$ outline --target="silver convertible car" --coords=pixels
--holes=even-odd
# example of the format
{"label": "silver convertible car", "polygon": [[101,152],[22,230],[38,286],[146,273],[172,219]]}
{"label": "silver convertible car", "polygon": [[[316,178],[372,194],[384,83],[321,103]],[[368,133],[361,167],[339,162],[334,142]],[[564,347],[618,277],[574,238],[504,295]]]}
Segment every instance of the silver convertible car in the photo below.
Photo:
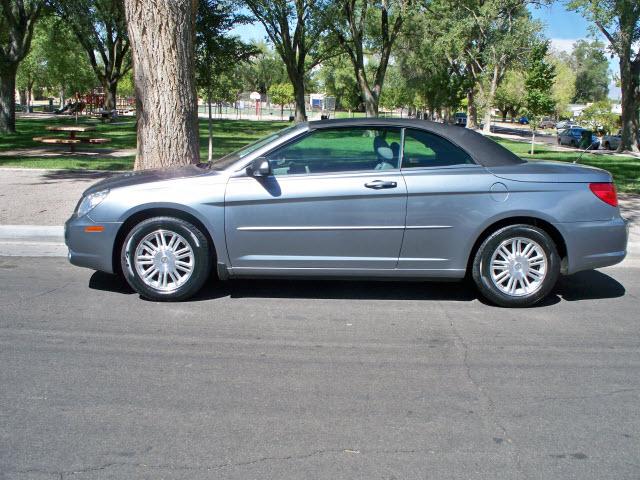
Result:
{"label": "silver convertible car", "polygon": [[197,293],[214,272],[219,280],[244,277],[277,277],[390,279],[461,279],[470,275],[485,299],[504,307],[532,306],[552,291],[559,275],[616,264],[625,258],[628,232],[626,222],[621,218],[611,175],[606,171],[572,164],[524,161],[493,141],[471,130],[422,121],[390,119],[312,121],[284,129],[210,164],[193,165],[179,168],[133,172],[101,181],[87,189],[64,230],[71,264],[122,275],[137,292],[151,300],[183,300]]}

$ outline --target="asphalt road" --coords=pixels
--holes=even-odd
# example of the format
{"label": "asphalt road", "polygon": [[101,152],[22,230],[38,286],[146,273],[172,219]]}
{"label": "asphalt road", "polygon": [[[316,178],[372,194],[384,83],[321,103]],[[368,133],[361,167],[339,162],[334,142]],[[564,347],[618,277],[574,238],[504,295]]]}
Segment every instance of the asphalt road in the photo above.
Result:
{"label": "asphalt road", "polygon": [[196,300],[176,305],[145,302],[112,277],[69,266],[63,258],[0,257],[0,478],[5,479],[466,479],[640,479],[640,272],[637,263],[573,276],[562,281],[555,296],[540,308],[508,311],[483,304],[465,284],[256,281],[237,281],[210,287]]}

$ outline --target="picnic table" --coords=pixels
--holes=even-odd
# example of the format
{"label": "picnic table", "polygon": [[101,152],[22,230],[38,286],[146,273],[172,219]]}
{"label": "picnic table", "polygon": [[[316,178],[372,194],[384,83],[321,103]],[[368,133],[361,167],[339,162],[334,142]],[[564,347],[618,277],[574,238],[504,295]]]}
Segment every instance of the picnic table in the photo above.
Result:
{"label": "picnic table", "polygon": [[47,131],[68,133],[68,137],[34,137],[33,141],[36,141],[47,144],[64,144],[70,146],[70,150],[73,154],[75,151],[75,146],[80,143],[99,144],[107,143],[111,139],[102,138],[77,137],[75,133],[84,133],[96,130],[94,126],[86,125],[54,125],[45,127]]}

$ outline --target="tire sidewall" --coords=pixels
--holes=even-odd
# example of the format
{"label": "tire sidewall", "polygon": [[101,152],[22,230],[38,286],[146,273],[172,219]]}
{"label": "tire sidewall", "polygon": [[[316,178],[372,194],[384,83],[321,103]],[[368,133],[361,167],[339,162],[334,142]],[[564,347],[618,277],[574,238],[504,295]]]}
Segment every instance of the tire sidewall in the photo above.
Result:
{"label": "tire sidewall", "polygon": [[[527,307],[533,305],[543,299],[552,291],[556,284],[560,273],[560,260],[555,244],[549,235],[537,227],[526,225],[514,225],[505,227],[491,234],[479,247],[473,262],[473,278],[482,295],[494,304],[505,307]],[[496,287],[491,279],[490,262],[493,253],[502,242],[512,237],[523,237],[534,241],[539,244],[547,256],[548,263],[546,276],[540,289],[529,295],[518,297],[507,295]]]}
{"label": "tire sidewall", "polygon": [[[157,301],[177,301],[186,299],[197,293],[209,276],[212,262],[208,240],[204,234],[195,226],[181,219],[170,217],[155,217],[141,222],[134,226],[128,234],[123,243],[121,250],[121,268],[125,278],[132,288],[145,298]],[[188,242],[194,253],[194,269],[188,281],[175,290],[167,292],[157,290],[144,283],[140,277],[133,263],[136,248],[141,240],[150,233],[160,229],[172,231],[180,235]]]}

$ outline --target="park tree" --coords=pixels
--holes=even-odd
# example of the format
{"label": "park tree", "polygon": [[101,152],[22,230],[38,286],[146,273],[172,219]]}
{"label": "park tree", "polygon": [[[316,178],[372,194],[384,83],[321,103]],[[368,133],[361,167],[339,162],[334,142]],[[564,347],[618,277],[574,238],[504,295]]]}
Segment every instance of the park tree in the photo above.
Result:
{"label": "park tree", "polygon": [[95,76],[89,64],[84,51],[77,41],[75,36],[64,21],[53,15],[48,15],[40,19],[36,25],[29,54],[21,63],[18,72],[16,83],[21,100],[21,104],[29,103],[31,92],[34,87],[45,88],[50,96],[54,92],[59,95],[60,105],[64,104],[66,93],[86,90],[92,88],[96,82]]}
{"label": "park tree", "polygon": [[93,70],[105,93],[104,109],[110,111],[116,108],[117,89],[119,80],[130,70],[131,66],[130,48],[124,9],[124,0],[51,0],[58,14],[73,31],[78,41],[85,51]]}
{"label": "park tree", "polygon": [[[332,21],[331,26],[332,33],[351,62],[356,80],[359,87],[367,116],[374,117],[378,115],[380,97],[393,48],[400,32],[404,21],[411,5],[411,0],[336,0],[331,10]],[[368,72],[367,64],[375,61],[375,66]]]}
{"label": "park tree", "polygon": [[453,110],[460,106],[462,97],[470,82],[465,63],[452,53],[448,41],[442,38],[438,17],[432,18],[429,11],[424,15],[417,15],[406,19],[406,27],[398,40],[399,44],[394,56],[398,65],[407,90],[408,106],[415,111],[428,109],[432,117],[437,113],[443,113],[444,121],[449,121]]}
{"label": "park tree", "polygon": [[519,113],[523,106],[525,97],[525,74],[521,69],[510,70],[506,73],[502,82],[496,91],[494,105],[501,113],[503,123],[506,121],[507,115],[511,115],[512,121]]}
{"label": "park tree", "polygon": [[242,79],[242,83],[247,91],[255,91],[261,94],[266,94],[272,85],[282,83],[289,82],[289,77],[285,66],[279,54],[263,42],[257,42],[252,44],[256,52],[246,61],[236,65],[236,70]]}
{"label": "park tree", "polygon": [[326,48],[327,44],[323,41],[326,36],[328,18],[325,12],[328,0],[245,0],[247,6],[264,27],[268,37],[285,66],[289,80],[293,86],[295,101],[295,122],[302,122],[306,120],[305,92],[305,77],[310,71],[327,57],[328,52]]}
{"label": "park tree", "polygon": [[323,62],[318,73],[318,79],[323,89],[327,94],[335,97],[336,108],[352,111],[360,108],[362,103],[359,88],[353,74],[353,70],[350,60],[346,58],[346,55],[339,55]]}
{"label": "park tree", "polygon": [[404,108],[410,104],[412,93],[407,84],[406,79],[400,67],[396,65],[390,65],[387,72],[385,88],[381,92],[379,104],[382,108],[392,111],[398,108],[401,108],[401,117]]}
{"label": "park tree", "polygon": [[42,20],[36,25],[32,39],[30,50],[26,57],[20,63],[16,76],[16,88],[19,93],[21,106],[29,108],[32,104],[34,86],[42,87],[46,87],[47,65],[46,45],[48,41],[45,29],[42,28],[43,21]]}
{"label": "park tree", "polygon": [[579,11],[596,26],[609,43],[609,49],[619,58],[621,92],[622,120],[622,134],[618,152],[628,150],[638,151],[639,132],[640,88],[640,3],[636,0],[572,0],[569,5],[574,9]]}
{"label": "park tree", "polygon": [[294,93],[292,85],[289,83],[281,83],[272,85],[271,86],[268,91],[270,102],[281,106],[281,119],[283,119],[284,111],[284,106],[293,102],[294,98]]}
{"label": "park tree", "polygon": [[568,107],[575,95],[576,78],[576,74],[569,60],[555,52],[548,53],[548,61],[554,65],[556,75],[553,83],[552,92],[555,104],[554,114],[557,118],[569,116]]}
{"label": "park tree", "polygon": [[604,100],[608,97],[609,75],[609,65],[604,49],[604,44],[596,40],[590,42],[583,40],[579,40],[574,44],[571,56],[571,63],[576,76],[573,103],[590,103]]}
{"label": "park tree", "polygon": [[137,113],[137,152],[135,168],[139,169],[199,163],[199,139],[195,71],[194,26],[196,18],[197,2],[193,0],[176,0],[169,2],[155,2],[151,0],[125,0],[125,9],[133,58]]}
{"label": "park tree", "polygon": [[19,64],[25,58],[29,51],[36,22],[42,13],[45,5],[44,0],[0,0],[0,133],[15,133],[15,96],[16,76]]}
{"label": "park tree", "polygon": [[489,132],[492,111],[495,106],[495,94],[507,71],[523,61],[530,51],[532,42],[541,32],[541,23],[532,20],[528,7],[533,4],[534,0],[460,0],[455,2],[448,0],[433,0],[426,7],[430,19],[441,34],[439,41],[445,47],[448,57],[464,64],[467,74],[472,81],[467,87],[467,98],[468,110],[467,127],[476,128],[477,102],[485,110],[484,130]]}
{"label": "park tree", "polygon": [[224,0],[199,0],[196,18],[195,54],[196,60],[196,81],[198,86],[205,95],[208,107],[208,161],[212,161],[213,149],[212,104],[214,92],[216,88],[218,77],[234,69],[236,64],[246,60],[256,53],[256,48],[241,41],[236,37],[228,35],[234,26],[247,23],[251,20],[245,15],[237,13],[237,5],[234,1]]}
{"label": "park tree", "polygon": [[541,116],[550,114],[554,111],[555,105],[552,89],[554,79],[556,74],[554,65],[548,61],[547,55],[549,46],[548,42],[538,42],[533,47],[532,51],[529,56],[525,80],[525,106],[529,116],[530,126],[532,130],[531,154],[534,155],[535,134],[540,122]]}
{"label": "park tree", "polygon": [[603,134],[610,134],[618,128],[618,116],[612,112],[612,104],[610,100],[606,99],[594,103],[585,108],[581,113],[579,119],[581,124],[589,127],[595,131],[598,131]]}

